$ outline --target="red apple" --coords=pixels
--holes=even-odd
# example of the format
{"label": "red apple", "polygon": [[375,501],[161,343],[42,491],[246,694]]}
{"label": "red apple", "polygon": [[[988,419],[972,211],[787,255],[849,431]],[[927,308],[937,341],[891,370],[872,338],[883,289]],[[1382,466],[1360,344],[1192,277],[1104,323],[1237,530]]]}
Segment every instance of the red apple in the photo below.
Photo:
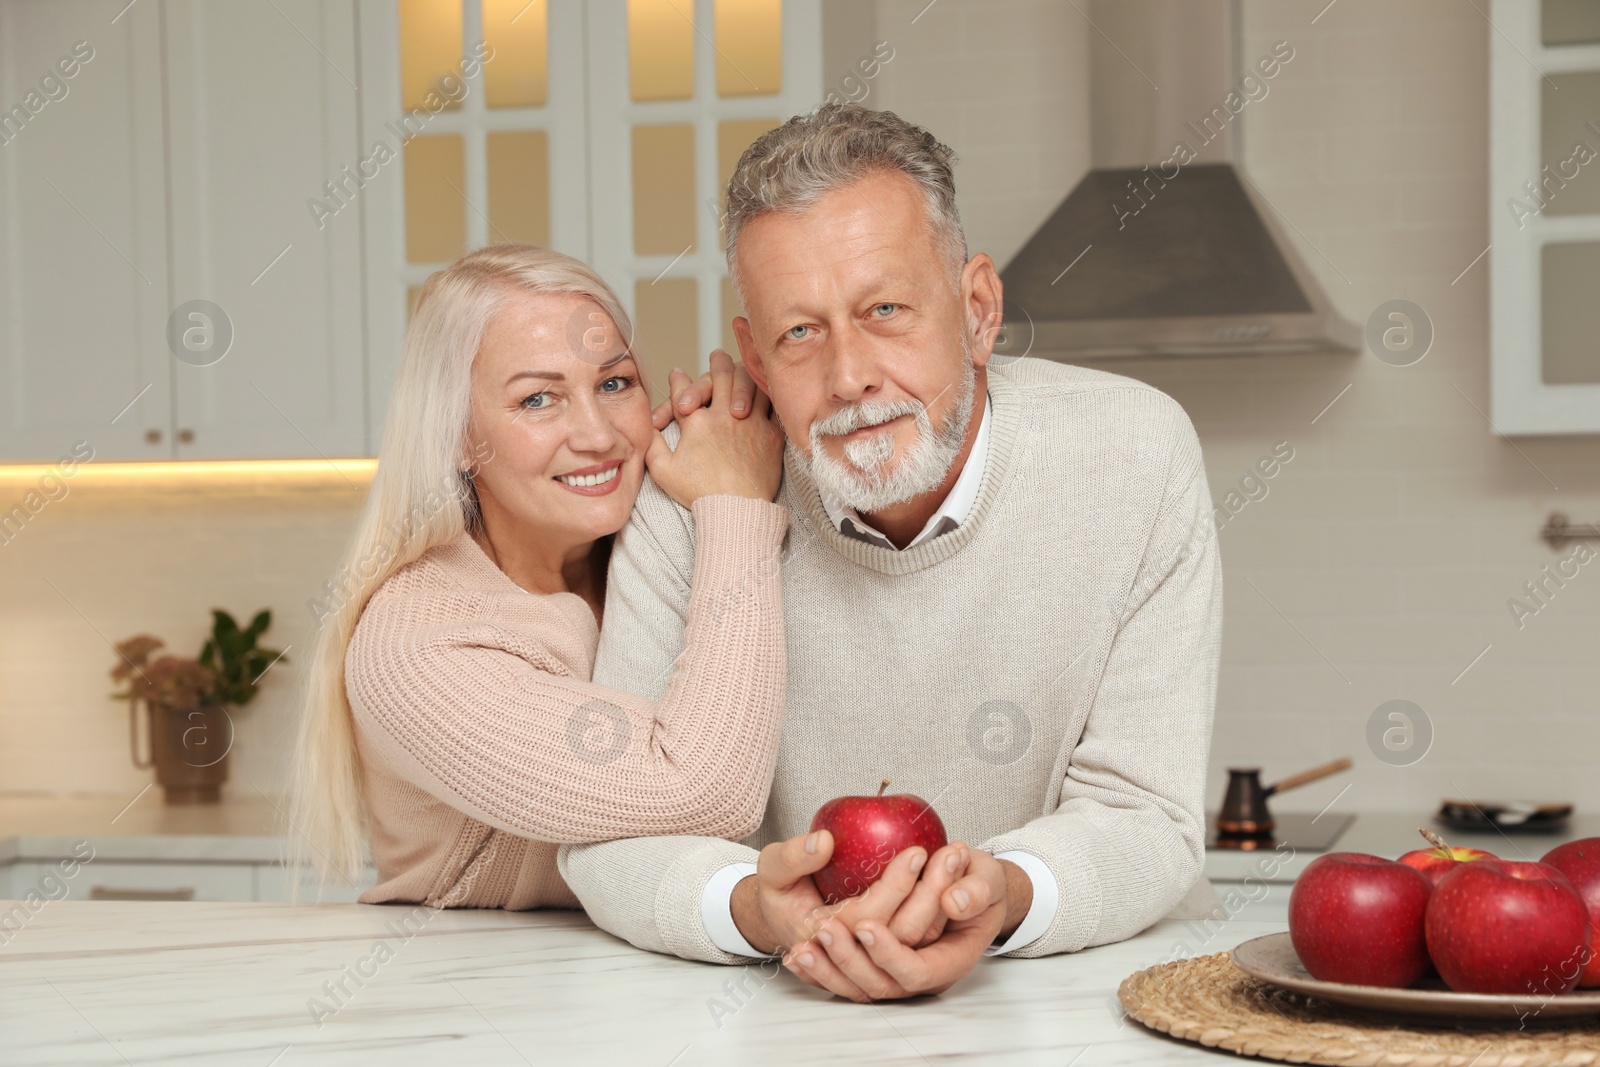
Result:
{"label": "red apple", "polygon": [[890,781],[884,780],[877,796],[845,796],[828,801],[818,810],[811,824],[811,831],[826,829],[832,834],[834,845],[829,863],[812,877],[825,902],[830,904],[859,895],[882,876],[889,862],[903,850],[920,845],[930,854],[948,843],[943,823],[927,802],[911,794],[883,795]]}
{"label": "red apple", "polygon": [[1411,851],[1399,857],[1398,862],[1418,869],[1428,877],[1433,885],[1437,886],[1442,878],[1459,863],[1495,857],[1487,851],[1471,848],[1450,846],[1438,835],[1424,828],[1419,828],[1419,833],[1434,846],[1428,849]]}
{"label": "red apple", "polygon": [[1555,868],[1567,876],[1585,902],[1590,930],[1590,954],[1577,983],[1584,988],[1600,987],[1600,836],[1571,841],[1556,847],[1544,855],[1540,862]]}
{"label": "red apple", "polygon": [[1372,855],[1342,852],[1326,854],[1312,861],[1297,878],[1290,895],[1288,921],[1293,947],[1309,973],[1319,980],[1389,987],[1413,985],[1427,970],[1429,959],[1423,935],[1423,920],[1433,888],[1427,877],[1413,867]]}
{"label": "red apple", "polygon": [[1425,928],[1428,951],[1443,980],[1453,991],[1544,996],[1568,992],[1575,987],[1589,949],[1588,919],[1583,899],[1563,872],[1541,863],[1488,859],[1458,865],[1438,884],[1426,909]]}

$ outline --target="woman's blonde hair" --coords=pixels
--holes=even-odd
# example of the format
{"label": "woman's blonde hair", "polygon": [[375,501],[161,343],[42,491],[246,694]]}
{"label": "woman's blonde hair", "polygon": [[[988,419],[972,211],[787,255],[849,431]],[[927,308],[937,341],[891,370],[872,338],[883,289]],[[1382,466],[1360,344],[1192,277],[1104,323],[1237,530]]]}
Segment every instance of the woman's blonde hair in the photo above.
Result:
{"label": "woman's blonde hair", "polygon": [[[506,299],[517,292],[581,294],[608,312],[622,338],[632,339],[631,322],[614,293],[592,269],[567,255],[534,246],[498,245],[475,251],[427,278],[407,328],[403,356],[391,392],[375,477],[342,564],[315,610],[319,618],[297,737],[290,796],[288,861],[297,900],[300,871],[314,868],[323,887],[333,878],[354,884],[367,860],[368,811],[362,794],[358,750],[344,682],[344,655],[364,606],[386,579],[430,550],[474,528],[479,520],[471,470],[480,459],[469,437],[471,368],[489,322]],[[575,323],[576,343],[582,343],[588,323]]]}

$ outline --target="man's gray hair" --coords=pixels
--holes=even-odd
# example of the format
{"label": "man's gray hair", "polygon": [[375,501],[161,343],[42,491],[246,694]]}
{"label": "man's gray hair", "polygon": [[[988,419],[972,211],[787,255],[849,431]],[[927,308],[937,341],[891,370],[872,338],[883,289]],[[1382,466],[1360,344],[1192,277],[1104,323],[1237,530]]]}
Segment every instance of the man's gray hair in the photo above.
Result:
{"label": "man's gray hair", "polygon": [[945,258],[953,287],[959,289],[961,270],[967,259],[966,243],[956,203],[952,169],[955,153],[926,130],[889,111],[872,110],[855,104],[832,103],[791,119],[757,139],[742,155],[728,182],[725,239],[728,270],[742,301],[743,291],[737,265],[738,239],[745,224],[767,212],[801,213],[829,192],[875,173],[900,172],[915,181],[925,196],[927,219],[937,247]]}

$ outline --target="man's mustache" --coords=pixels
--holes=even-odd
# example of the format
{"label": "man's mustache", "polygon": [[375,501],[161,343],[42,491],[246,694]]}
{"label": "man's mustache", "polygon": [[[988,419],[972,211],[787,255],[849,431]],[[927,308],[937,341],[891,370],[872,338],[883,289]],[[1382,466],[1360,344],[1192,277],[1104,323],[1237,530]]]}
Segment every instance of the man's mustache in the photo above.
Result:
{"label": "man's mustache", "polygon": [[841,409],[812,424],[813,434],[830,436],[846,434],[865,427],[876,425],[904,415],[917,416],[925,407],[917,400],[865,400],[849,407]]}

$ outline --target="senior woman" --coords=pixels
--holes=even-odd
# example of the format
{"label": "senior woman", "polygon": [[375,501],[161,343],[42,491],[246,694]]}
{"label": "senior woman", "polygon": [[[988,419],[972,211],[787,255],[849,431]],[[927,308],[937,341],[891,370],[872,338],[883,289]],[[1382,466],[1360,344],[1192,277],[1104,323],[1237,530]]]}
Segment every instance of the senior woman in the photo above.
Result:
{"label": "senior woman", "polygon": [[[368,841],[379,879],[361,903],[408,902],[437,907],[579,907],[554,864],[557,845],[647,835],[744,836],[761,822],[779,739],[785,670],[778,560],[789,511],[772,502],[780,480],[783,436],[764,394],[754,394],[754,418],[732,418],[730,397],[750,395],[725,354],[715,354],[711,406],[678,416],[681,441],[672,450],[659,432],[632,348],[629,319],[609,287],[585,265],[558,253],[526,246],[495,246],[474,252],[429,278],[414,311],[391,398],[376,475],[343,569],[349,588],[321,625],[297,747],[291,841],[301,863],[348,882],[359,873]],[[610,544],[628,518],[647,467],[662,489],[690,511],[698,533],[685,646],[660,703],[591,683]]]}

